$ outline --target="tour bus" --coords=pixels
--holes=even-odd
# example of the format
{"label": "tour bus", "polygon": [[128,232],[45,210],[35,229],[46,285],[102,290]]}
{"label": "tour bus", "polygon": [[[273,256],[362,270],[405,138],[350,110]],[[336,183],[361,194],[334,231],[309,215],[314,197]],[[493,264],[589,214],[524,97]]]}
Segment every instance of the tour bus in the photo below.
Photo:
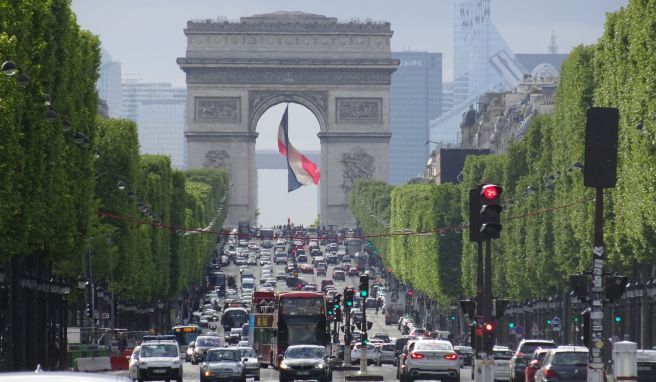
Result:
{"label": "tour bus", "polygon": [[258,356],[260,366],[267,367],[274,364],[275,333],[277,324],[277,313],[276,296],[275,292],[255,291],[252,298],[251,311],[253,315],[254,330],[253,331],[253,346]]}
{"label": "tour bus", "polygon": [[195,341],[202,331],[200,326],[196,325],[178,325],[171,328],[174,334],[179,346],[181,354],[186,354],[189,343]]}
{"label": "tour bus", "polygon": [[288,346],[306,344],[326,346],[330,343],[330,328],[327,318],[326,299],[323,293],[317,292],[283,292],[278,294],[277,307],[277,334],[275,338],[276,344],[274,349],[276,353],[274,359],[277,368]]}
{"label": "tour bus", "polygon": [[259,230],[259,238],[261,241],[268,240],[274,240],[274,230],[271,228],[269,228],[265,229],[263,228]]}
{"label": "tour bus", "polygon": [[351,256],[355,256],[356,252],[362,251],[363,242],[361,239],[357,238],[348,238],[345,240],[346,252],[346,253]]}

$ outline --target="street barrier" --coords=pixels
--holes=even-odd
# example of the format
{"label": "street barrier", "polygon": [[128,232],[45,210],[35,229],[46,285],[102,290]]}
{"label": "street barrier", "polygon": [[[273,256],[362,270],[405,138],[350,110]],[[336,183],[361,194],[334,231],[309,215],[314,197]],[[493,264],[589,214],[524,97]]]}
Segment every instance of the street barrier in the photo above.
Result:
{"label": "street barrier", "polygon": [[76,370],[79,371],[91,372],[100,371],[112,370],[112,368],[109,355],[103,357],[81,358],[77,358]]}

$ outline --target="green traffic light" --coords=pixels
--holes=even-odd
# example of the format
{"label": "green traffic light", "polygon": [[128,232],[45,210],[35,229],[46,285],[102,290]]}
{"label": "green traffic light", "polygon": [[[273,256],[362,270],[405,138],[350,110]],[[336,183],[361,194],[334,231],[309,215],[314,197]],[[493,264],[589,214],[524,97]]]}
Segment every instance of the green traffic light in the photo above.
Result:
{"label": "green traffic light", "polygon": [[367,297],[368,293],[366,290],[364,290],[360,291],[361,298],[362,297]]}
{"label": "green traffic light", "polygon": [[347,301],[346,304],[348,307],[352,307],[353,306],[353,302],[351,301]]}
{"label": "green traffic light", "polygon": [[450,319],[452,320],[456,320],[456,317],[452,315],[451,317],[450,315]]}
{"label": "green traffic light", "polygon": [[547,325],[551,325],[552,321],[551,319],[547,319],[546,322]]}
{"label": "green traffic light", "polygon": [[334,307],[335,309],[339,309],[340,307],[340,305],[339,304],[335,304]]}
{"label": "green traffic light", "polygon": [[515,326],[514,322],[509,322],[508,325],[509,328],[511,329],[515,327]]}
{"label": "green traffic light", "polygon": [[616,323],[620,323],[621,321],[621,317],[618,315],[617,314],[614,318],[614,319]]}

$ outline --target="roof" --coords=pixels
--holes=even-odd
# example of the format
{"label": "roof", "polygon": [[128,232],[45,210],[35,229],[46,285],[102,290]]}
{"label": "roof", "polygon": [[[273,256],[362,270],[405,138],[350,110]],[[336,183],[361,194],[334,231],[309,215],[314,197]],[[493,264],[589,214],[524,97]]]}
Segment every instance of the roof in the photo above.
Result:
{"label": "roof", "polygon": [[311,298],[324,297],[323,293],[317,292],[301,291],[303,292],[285,292],[280,294],[279,298],[283,299],[288,298],[286,299],[305,298]]}
{"label": "roof", "polygon": [[515,57],[526,70],[526,74],[531,73],[539,64],[547,63],[551,65],[555,68],[559,70],[561,66],[564,61],[568,56],[568,54],[515,54]]}

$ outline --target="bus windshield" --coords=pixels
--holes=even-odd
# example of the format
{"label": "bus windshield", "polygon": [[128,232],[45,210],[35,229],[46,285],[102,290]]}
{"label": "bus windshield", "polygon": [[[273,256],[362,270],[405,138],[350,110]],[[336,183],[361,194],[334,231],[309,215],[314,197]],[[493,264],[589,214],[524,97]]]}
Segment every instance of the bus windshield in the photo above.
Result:
{"label": "bus windshield", "polygon": [[324,297],[309,297],[307,298],[295,298],[281,299],[280,308],[281,315],[322,315],[325,313],[324,306]]}
{"label": "bus windshield", "polygon": [[191,342],[196,340],[196,338],[200,335],[201,331],[200,327],[194,326],[181,326],[179,327],[174,327],[174,331],[176,339],[179,345],[187,345]]}
{"label": "bus windshield", "polygon": [[222,323],[223,327],[234,328],[241,328],[248,320],[248,314],[245,309],[227,309],[224,313],[222,319]]}

